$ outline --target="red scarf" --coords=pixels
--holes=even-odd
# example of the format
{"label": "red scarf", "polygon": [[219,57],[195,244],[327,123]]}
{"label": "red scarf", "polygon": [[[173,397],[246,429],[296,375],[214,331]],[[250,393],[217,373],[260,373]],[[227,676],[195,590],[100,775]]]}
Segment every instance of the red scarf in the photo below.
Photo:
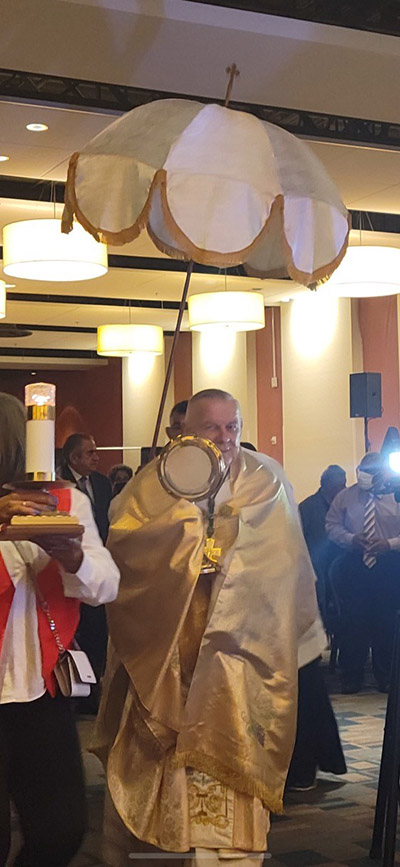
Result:
{"label": "red scarf", "polygon": [[[62,643],[66,648],[70,647],[79,622],[80,603],[77,599],[65,597],[58,563],[51,559],[47,566],[38,574],[37,579],[41,591],[48,604],[51,615],[55,622]],[[47,619],[37,601],[38,630],[42,659],[42,675],[48,692],[54,697],[56,690],[56,682],[53,671],[58,659],[58,649]],[[0,555],[0,655],[2,648],[3,640],[15,590],[1,554]],[[71,502],[71,492],[69,488],[53,490],[52,495],[57,497],[59,510],[70,512]]]}

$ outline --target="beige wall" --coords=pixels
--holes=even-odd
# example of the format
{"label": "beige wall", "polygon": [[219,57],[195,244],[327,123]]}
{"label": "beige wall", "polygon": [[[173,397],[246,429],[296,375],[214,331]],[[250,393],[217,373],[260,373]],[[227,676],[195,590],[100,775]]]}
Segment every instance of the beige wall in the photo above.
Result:
{"label": "beige wall", "polygon": [[[165,354],[151,359],[138,358],[134,355],[123,359],[122,373],[123,395],[123,446],[151,446],[164,379],[166,366],[171,346],[171,338],[166,338],[164,342],[165,346]],[[173,379],[169,389],[158,445],[164,445],[166,441],[165,427],[168,422],[169,413],[174,403],[173,394]],[[136,451],[125,450],[123,454],[124,462],[136,469],[140,462],[140,448]]]}
{"label": "beige wall", "polygon": [[255,370],[254,349],[251,343],[249,353],[247,349],[247,335],[243,332],[237,333],[227,329],[213,330],[193,334],[192,348],[193,364],[193,393],[205,388],[220,388],[233,394],[240,402],[244,422],[242,438],[255,444],[257,425],[255,395]]}
{"label": "beige wall", "polygon": [[348,475],[348,483],[354,482],[354,469],[363,451],[361,435],[362,421],[349,419],[349,375],[353,370],[353,346],[358,347],[357,330],[352,327],[351,301],[347,299],[328,299],[322,287],[318,293],[306,293],[294,302],[282,305],[283,425],[284,447],[284,463],[287,474],[294,487],[296,498],[300,501],[318,488],[320,475],[329,463],[336,463],[344,467]]}

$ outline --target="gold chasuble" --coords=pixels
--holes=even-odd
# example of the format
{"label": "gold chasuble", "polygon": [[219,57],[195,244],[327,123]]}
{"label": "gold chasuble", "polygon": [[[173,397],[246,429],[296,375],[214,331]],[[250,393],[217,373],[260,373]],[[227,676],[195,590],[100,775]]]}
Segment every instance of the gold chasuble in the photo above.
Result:
{"label": "gold chasuble", "polygon": [[192,845],[261,853],[266,847],[267,811],[281,812],[284,786],[295,735],[297,704],[297,642],[317,617],[315,580],[303,537],[282,485],[269,467],[267,457],[241,450],[238,475],[225,484],[216,501],[215,546],[221,549],[221,571],[215,576],[200,575],[207,519],[198,505],[167,495],[159,482],[154,461],[129,482],[115,503],[108,545],[122,575],[118,599],[108,607],[110,644],[94,750],[104,762],[111,799],[127,830],[141,840],[168,851],[186,852]]}

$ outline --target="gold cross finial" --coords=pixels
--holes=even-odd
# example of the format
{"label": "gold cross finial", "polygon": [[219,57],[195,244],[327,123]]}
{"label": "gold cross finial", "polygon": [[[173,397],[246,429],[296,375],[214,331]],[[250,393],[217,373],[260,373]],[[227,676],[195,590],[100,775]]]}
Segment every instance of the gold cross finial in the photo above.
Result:
{"label": "gold cross finial", "polygon": [[221,556],[222,550],[223,549],[214,547],[215,545],[215,539],[211,538],[207,538],[204,549],[204,553],[207,558],[213,563],[217,563],[220,556]]}

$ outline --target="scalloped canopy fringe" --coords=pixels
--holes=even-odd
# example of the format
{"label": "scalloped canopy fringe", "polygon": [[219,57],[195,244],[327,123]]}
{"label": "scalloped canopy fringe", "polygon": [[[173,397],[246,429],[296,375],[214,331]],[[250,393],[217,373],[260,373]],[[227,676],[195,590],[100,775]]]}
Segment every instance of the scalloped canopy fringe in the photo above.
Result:
{"label": "scalloped canopy fringe", "polygon": [[[132,224],[116,232],[92,224],[80,206],[76,190],[76,173],[80,153],[74,153],[70,160],[65,196],[65,204],[62,220],[62,232],[69,233],[72,229],[74,216],[84,228],[98,241],[106,242],[110,245],[123,245],[135,240],[145,228],[155,245],[162,252],[168,256],[186,261],[193,259],[196,263],[224,268],[243,264],[247,273],[251,276],[262,278],[277,278],[286,276],[303,285],[308,286],[322,282],[328,279],[341,262],[346,252],[351,224],[349,214],[347,231],[340,250],[331,261],[311,272],[299,269],[294,262],[292,250],[285,232],[284,215],[284,196],[280,194],[275,197],[272,203],[269,214],[261,230],[249,246],[244,248],[223,253],[215,250],[204,249],[193,243],[174,218],[168,201],[167,186],[167,173],[165,169],[160,169],[155,172],[145,203],[139,215]],[[258,269],[247,262],[248,256],[267,240],[271,225],[274,220],[279,220],[282,267],[278,269],[272,268]],[[164,223],[173,244],[158,236],[151,224],[151,206],[155,190],[159,192]]]}

